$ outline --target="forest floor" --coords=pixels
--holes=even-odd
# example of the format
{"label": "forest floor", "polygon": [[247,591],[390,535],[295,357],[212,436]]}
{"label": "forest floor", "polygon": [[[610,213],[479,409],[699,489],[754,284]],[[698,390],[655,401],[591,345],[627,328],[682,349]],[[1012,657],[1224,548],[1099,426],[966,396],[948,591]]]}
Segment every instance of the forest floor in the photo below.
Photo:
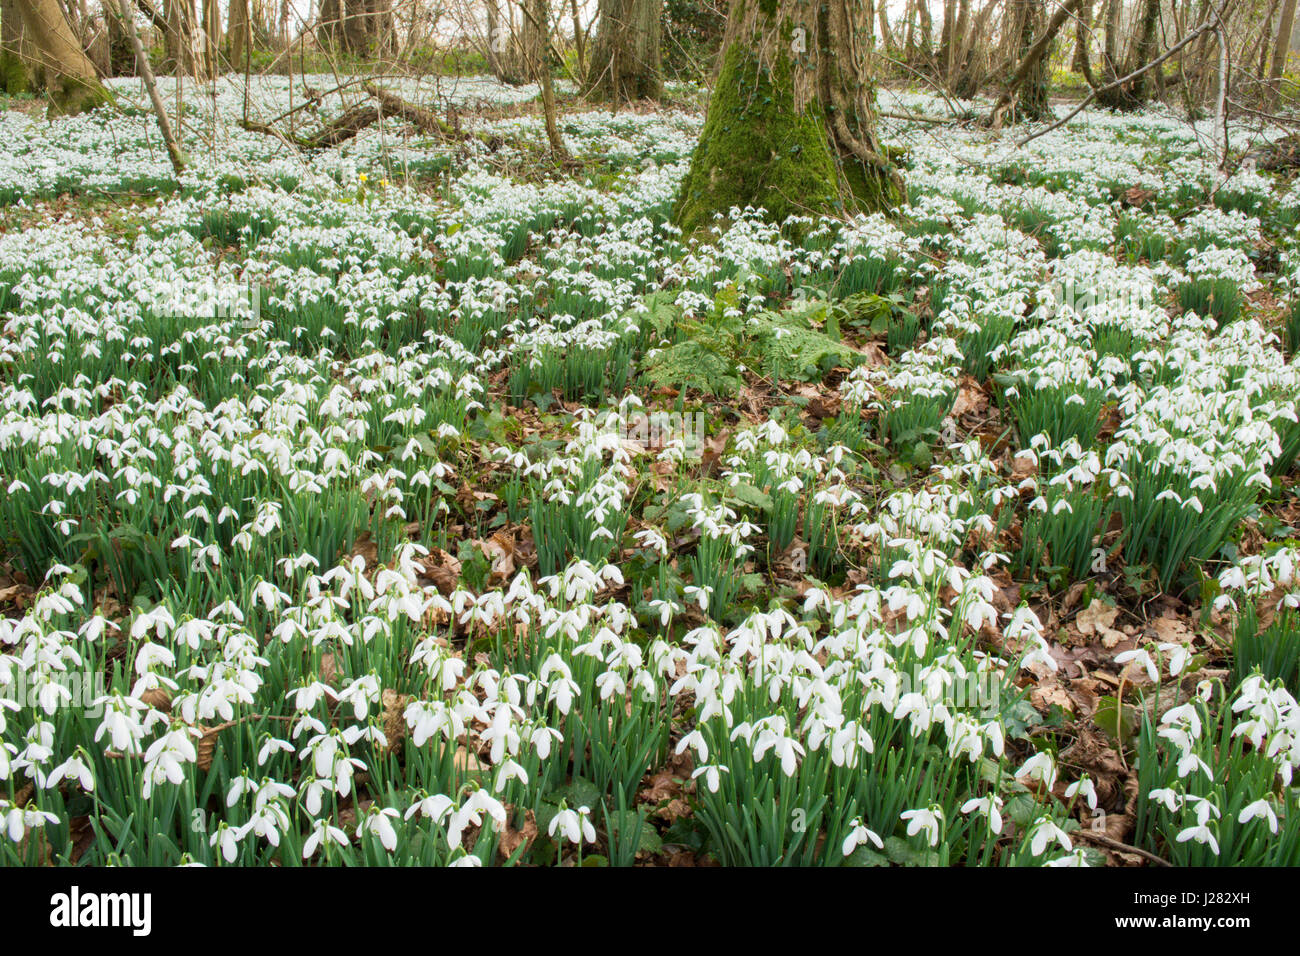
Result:
{"label": "forest floor", "polygon": [[[901,147],[910,203],[896,214],[770,224],[742,210],[708,242],[684,241],[670,220],[702,121],[699,91],[672,87],[667,105],[597,110],[561,88],[561,130],[574,164],[551,163],[533,90],[468,78],[391,87],[469,136],[431,136],[391,118],[334,148],[308,152],[243,127],[244,91],[232,78],[182,101],[188,170],[176,178],[136,84],[116,81],[130,112],[47,121],[21,100],[0,113],[0,806],[4,863],[273,864],[348,863],[631,865],[1294,865],[1300,862],[1300,707],[1297,457],[1300,453],[1300,187],[1212,157],[1217,131],[1153,111],[1121,116],[1095,111],[1018,147],[1028,130],[882,120],[885,142]],[[249,117],[268,123],[319,92],[286,131],[307,136],[351,106],[324,77],[255,79]],[[882,90],[884,112],[935,116],[946,104],[919,91]],[[1282,132],[1234,124],[1229,143],[1239,152]]]}

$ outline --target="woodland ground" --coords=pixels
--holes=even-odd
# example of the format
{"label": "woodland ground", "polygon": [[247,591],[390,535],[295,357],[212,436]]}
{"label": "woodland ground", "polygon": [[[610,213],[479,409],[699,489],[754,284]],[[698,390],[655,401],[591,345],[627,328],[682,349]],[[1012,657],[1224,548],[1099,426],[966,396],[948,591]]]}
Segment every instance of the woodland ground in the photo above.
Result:
{"label": "woodland ground", "polygon": [[[1295,473],[1300,393],[1300,187],[1211,159],[1216,132],[1155,111],[1123,116],[1094,111],[1017,149],[1027,130],[907,121],[951,105],[921,92],[882,92],[884,141],[901,148],[910,204],[897,215],[768,224],[742,211],[710,241],[684,240],[669,223],[703,116],[697,92],[673,87],[668,104],[610,114],[563,93],[561,129],[574,162],[553,166],[530,90],[467,78],[392,85],[469,135],[437,141],[393,120],[311,155],[241,126],[245,92],[233,78],[206,90],[161,81],[168,105],[181,100],[189,168],[177,181],[135,82],[113,81],[131,108],[49,123],[19,101],[0,114],[0,792],[4,863],[845,864],[1300,864],[1300,812],[1291,774],[1300,761],[1300,634]],[[334,84],[327,77],[254,79],[249,115],[268,122]],[[303,136],[345,110],[337,94],[292,114]],[[1233,125],[1237,151],[1281,133]]]}

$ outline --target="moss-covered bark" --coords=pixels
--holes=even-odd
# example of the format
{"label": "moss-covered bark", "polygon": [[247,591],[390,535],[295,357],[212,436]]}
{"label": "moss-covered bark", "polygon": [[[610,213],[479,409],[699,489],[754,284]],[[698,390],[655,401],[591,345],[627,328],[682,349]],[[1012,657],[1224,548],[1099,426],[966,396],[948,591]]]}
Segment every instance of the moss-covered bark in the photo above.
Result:
{"label": "moss-covered bark", "polygon": [[1037,122],[1051,117],[1048,86],[1051,37],[1042,51],[1035,50],[1035,44],[1045,35],[1047,24],[1046,13],[1041,0],[1017,0],[1016,9],[1019,31],[1019,56],[1022,63],[1031,59],[1011,111],[1011,122]]}
{"label": "moss-covered bark", "polygon": [[728,49],[700,142],[680,191],[676,221],[687,234],[709,225],[715,213],[749,205],[764,207],[775,221],[800,212],[843,209],[835,164],[820,107],[814,104],[801,113],[795,111],[788,61],[779,64],[776,74],[762,68],[755,55],[735,45]]}
{"label": "moss-covered bark", "polygon": [[674,220],[687,236],[699,232],[733,207],[760,206],[774,222],[795,214],[816,215],[882,209],[896,205],[904,197],[901,178],[876,139],[874,97],[866,51],[870,49],[871,12],[857,0],[829,0],[815,5],[797,0],[733,0],[717,81],[702,134],[678,198]]}
{"label": "moss-covered bark", "polygon": [[49,115],[76,115],[90,110],[106,103],[109,99],[106,89],[97,81],[92,82],[79,78],[59,75],[46,84],[51,100]]}
{"label": "moss-covered bark", "polygon": [[73,34],[61,8],[55,0],[26,0],[19,4],[24,30],[24,38],[38,61],[37,73],[42,78],[51,100],[50,111],[52,115],[80,113],[107,101],[109,95]]}
{"label": "moss-covered bark", "polygon": [[0,0],[0,91],[12,95],[30,92],[34,85],[33,71],[28,60],[23,57],[24,47],[22,18],[15,0]]}

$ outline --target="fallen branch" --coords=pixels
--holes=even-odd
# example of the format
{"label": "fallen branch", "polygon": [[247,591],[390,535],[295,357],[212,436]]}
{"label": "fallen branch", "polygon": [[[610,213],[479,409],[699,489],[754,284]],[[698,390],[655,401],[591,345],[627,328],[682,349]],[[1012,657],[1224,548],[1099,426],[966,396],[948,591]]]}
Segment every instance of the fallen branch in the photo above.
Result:
{"label": "fallen branch", "polygon": [[271,125],[251,120],[242,120],[240,125],[246,130],[274,136],[302,150],[313,151],[335,147],[354,137],[362,130],[380,120],[380,110],[372,105],[360,105],[351,108],[335,120],[325,125],[321,130],[309,137],[304,137],[287,133]]}
{"label": "fallen branch", "polygon": [[1168,867],[1172,865],[1166,860],[1141,848],[1114,839],[1104,834],[1085,829],[1079,829],[1071,835],[1116,851],[1134,854],[1157,866]]}
{"label": "fallen branch", "polygon": [[[493,151],[501,147],[506,141],[500,137],[466,132],[454,127],[429,110],[411,103],[367,80],[361,87],[378,105],[366,104],[355,106],[311,136],[301,136],[285,132],[273,124],[243,119],[240,125],[247,130],[274,136],[301,150],[312,151],[334,147],[354,137],[364,129],[378,122],[385,117],[398,117],[424,132],[448,141],[461,141],[476,139]],[[314,93],[308,103],[296,109],[301,109],[312,103],[319,103],[326,94]],[[292,114],[286,112],[280,119]]]}

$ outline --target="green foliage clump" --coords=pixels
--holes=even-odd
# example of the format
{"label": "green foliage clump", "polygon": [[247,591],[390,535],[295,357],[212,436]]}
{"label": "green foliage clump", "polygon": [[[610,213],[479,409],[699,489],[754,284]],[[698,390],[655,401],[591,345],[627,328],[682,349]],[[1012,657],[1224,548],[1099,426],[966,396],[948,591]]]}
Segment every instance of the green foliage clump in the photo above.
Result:
{"label": "green foliage clump", "polygon": [[[655,386],[675,388],[695,387],[710,395],[735,394],[743,385],[742,371],[748,368],[772,380],[820,381],[832,368],[857,366],[862,356],[827,332],[838,334],[836,323],[826,302],[783,312],[763,312],[744,320],[730,306],[737,297],[733,286],[720,293],[712,314],[703,321],[676,319],[677,342],[648,356],[644,377]],[[813,321],[826,321],[827,331],[817,331]]]}

